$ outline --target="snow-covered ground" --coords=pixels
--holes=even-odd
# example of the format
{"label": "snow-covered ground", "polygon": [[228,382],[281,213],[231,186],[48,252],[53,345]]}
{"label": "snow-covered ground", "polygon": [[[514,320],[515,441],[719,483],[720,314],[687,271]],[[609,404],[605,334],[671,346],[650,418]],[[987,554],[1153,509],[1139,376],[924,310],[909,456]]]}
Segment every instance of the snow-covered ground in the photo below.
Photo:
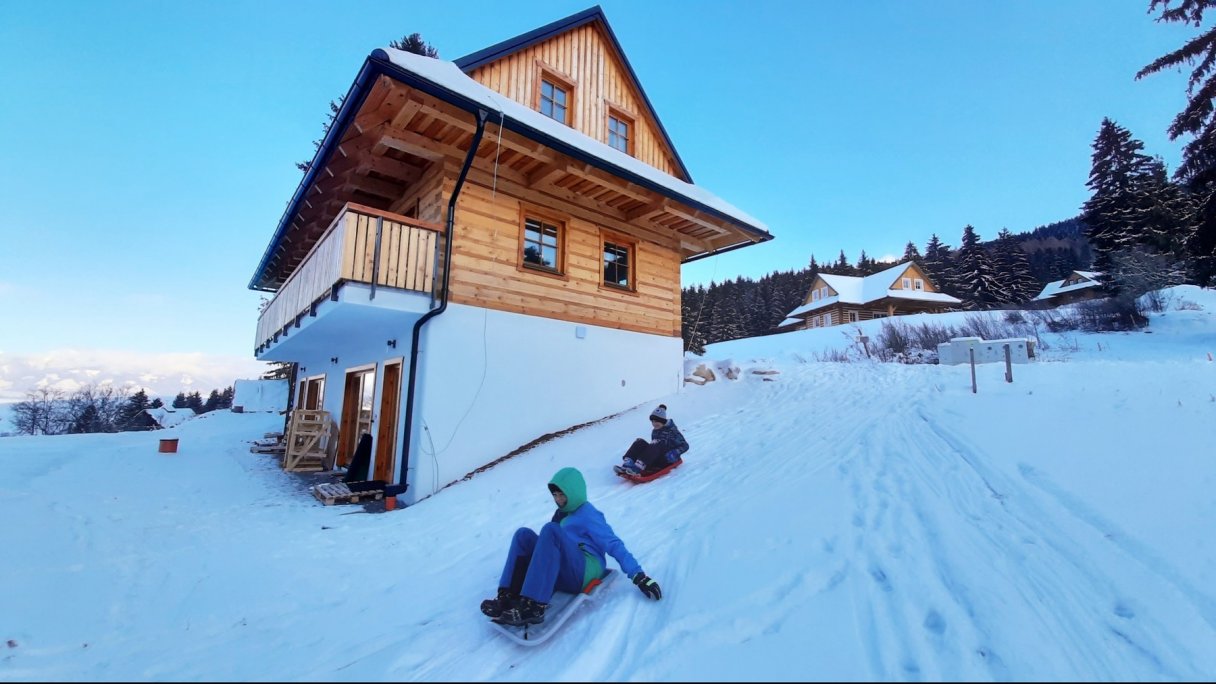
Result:
{"label": "snow-covered ground", "polygon": [[[1209,680],[1216,670],[1216,361],[1216,292],[1179,287],[1177,299],[1198,305],[1155,315],[1146,333],[1045,335],[1037,361],[1014,367],[1014,383],[1005,383],[1003,364],[981,365],[974,395],[967,366],[818,362],[816,355],[854,345],[849,328],[829,328],[712,345],[706,358],[733,361],[744,373],[661,398],[692,445],[684,466],[662,479],[636,487],[609,471],[632,438],[647,434],[650,404],[542,445],[410,508],[377,516],[358,506],[322,507],[308,494],[304,478],[281,472],[273,457],[248,452],[249,442],[282,425],[278,415],[212,412],[166,432],[0,439],[0,545],[6,590],[0,593],[0,680]],[[553,512],[546,481],[564,465],[582,469],[591,497],[665,594],[650,602],[627,582],[616,582],[550,642],[529,650],[491,631],[476,604],[493,593],[510,536],[517,526],[539,527]],[[157,453],[158,438],[180,437],[178,454]]]}

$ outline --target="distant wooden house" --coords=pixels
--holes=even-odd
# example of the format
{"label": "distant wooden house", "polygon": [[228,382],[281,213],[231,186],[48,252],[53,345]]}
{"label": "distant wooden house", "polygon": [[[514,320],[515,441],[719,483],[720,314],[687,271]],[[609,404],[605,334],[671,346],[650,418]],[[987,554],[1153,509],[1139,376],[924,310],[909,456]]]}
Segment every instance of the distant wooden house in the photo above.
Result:
{"label": "distant wooden house", "polygon": [[[293,363],[292,402],[298,408],[326,412],[336,424],[337,463],[347,465],[363,433],[373,436],[372,474],[406,505],[414,502],[539,436],[634,406],[682,389],[681,264],[772,239],[765,225],[694,183],[600,7],[594,7],[450,62],[387,48],[376,50],[366,59],[263,254],[248,287],[274,294],[258,319],[253,351],[259,360]],[[671,47],[673,64],[683,55]]]}
{"label": "distant wooden house", "polygon": [[921,267],[914,262],[909,261],[865,277],[847,276],[819,273],[811,285],[803,304],[788,313],[786,317],[777,327],[778,332],[838,325],[898,315],[943,312],[961,303],[959,299],[940,292]]}
{"label": "distant wooden house", "polygon": [[1054,307],[1062,305],[1096,298],[1104,296],[1099,279],[1101,272],[1084,271],[1074,270],[1064,279],[1048,283],[1039,295],[1032,300],[1033,304],[1043,307]]}

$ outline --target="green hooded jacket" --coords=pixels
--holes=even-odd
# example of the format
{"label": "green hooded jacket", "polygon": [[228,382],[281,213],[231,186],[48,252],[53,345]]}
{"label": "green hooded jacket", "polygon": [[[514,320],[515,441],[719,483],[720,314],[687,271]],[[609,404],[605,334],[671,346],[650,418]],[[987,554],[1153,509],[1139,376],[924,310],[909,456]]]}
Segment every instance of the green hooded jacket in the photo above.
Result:
{"label": "green hooded jacket", "polygon": [[559,523],[564,531],[576,540],[585,557],[584,586],[591,581],[603,577],[607,552],[615,557],[629,576],[641,569],[613,532],[601,513],[587,501],[587,490],[585,481],[580,471],[572,467],[560,469],[548,483],[558,488],[566,495],[567,503],[559,509],[561,515]]}

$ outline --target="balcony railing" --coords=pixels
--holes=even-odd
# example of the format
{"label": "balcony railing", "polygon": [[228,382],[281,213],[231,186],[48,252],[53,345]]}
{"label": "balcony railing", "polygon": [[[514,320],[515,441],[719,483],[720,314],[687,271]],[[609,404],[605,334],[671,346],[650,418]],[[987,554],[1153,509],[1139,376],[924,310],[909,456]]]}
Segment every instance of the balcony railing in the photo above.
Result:
{"label": "balcony railing", "polygon": [[408,290],[431,294],[435,282],[436,254],[440,226],[354,204],[347,204],[298,267],[285,282],[259,317],[255,345],[259,351],[303,315],[308,314],[319,301],[335,294],[335,288],[344,282],[355,282],[380,287]]}

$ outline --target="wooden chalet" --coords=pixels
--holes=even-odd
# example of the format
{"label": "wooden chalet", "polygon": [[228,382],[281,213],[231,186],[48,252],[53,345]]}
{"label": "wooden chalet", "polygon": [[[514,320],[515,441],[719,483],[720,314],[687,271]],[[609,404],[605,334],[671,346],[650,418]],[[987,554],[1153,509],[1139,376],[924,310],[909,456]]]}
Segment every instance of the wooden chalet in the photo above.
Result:
{"label": "wooden chalet", "polygon": [[961,300],[940,292],[922,268],[915,262],[909,261],[865,277],[845,276],[822,273],[817,274],[802,304],[790,312],[778,327],[778,331],[785,331],[838,325],[892,316],[916,313],[940,313],[960,304]]}
{"label": "wooden chalet", "polygon": [[293,404],[336,424],[316,445],[344,465],[364,432],[373,435],[373,477],[393,484],[408,504],[541,434],[606,415],[679,389],[681,376],[680,264],[771,239],[765,225],[695,184],[598,5],[451,62],[386,48],[376,50],[366,59],[260,260],[249,286],[274,295],[258,319],[254,348],[259,359],[294,363]]}
{"label": "wooden chalet", "polygon": [[1035,306],[1049,308],[1105,296],[1099,279],[1102,273],[1098,272],[1073,270],[1065,279],[1048,283],[1040,293],[1030,303]]}

